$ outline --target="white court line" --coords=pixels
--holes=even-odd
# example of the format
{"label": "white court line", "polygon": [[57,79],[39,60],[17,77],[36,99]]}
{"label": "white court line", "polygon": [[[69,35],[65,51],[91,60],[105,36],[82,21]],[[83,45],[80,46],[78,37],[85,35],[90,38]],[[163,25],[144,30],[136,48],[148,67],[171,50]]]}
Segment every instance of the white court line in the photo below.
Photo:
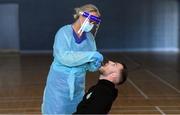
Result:
{"label": "white court line", "polygon": [[[143,69],[148,72],[152,75],[158,79],[162,82],[170,87],[175,90],[179,93],[180,93],[180,90],[179,90],[167,82],[156,75],[150,71],[146,69]],[[142,64],[140,64],[127,56],[123,55],[124,57],[131,61],[135,63],[135,64],[140,66]]]}
{"label": "white court line", "polygon": [[146,69],[145,70],[145,71],[152,75],[154,77],[158,79],[163,83],[175,90],[176,92],[180,93],[180,90],[176,88],[164,80],[162,79],[157,75]]}
{"label": "white court line", "polygon": [[149,97],[139,88],[128,78],[127,80],[135,87],[142,96],[144,96],[145,99],[149,99]]}
{"label": "white court line", "polygon": [[157,106],[154,107],[163,115],[167,115]]}

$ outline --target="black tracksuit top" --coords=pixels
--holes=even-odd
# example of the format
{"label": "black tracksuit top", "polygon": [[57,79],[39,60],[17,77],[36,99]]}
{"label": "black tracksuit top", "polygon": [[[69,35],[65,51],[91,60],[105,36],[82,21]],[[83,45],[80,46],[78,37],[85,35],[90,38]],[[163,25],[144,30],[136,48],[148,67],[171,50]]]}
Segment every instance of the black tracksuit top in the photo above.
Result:
{"label": "black tracksuit top", "polygon": [[114,100],[115,100],[118,94],[118,90],[116,89],[114,84],[112,82],[105,80],[99,80],[97,84],[91,87],[88,91],[84,96],[82,101],[78,104],[77,111],[73,114],[107,114],[110,110]]}

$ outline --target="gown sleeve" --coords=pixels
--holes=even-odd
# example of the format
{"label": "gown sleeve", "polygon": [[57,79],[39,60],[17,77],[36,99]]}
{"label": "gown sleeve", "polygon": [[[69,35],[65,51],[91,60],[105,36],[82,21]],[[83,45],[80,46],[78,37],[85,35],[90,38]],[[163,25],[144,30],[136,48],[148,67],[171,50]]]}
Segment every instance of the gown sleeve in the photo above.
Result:
{"label": "gown sleeve", "polygon": [[66,33],[64,29],[60,29],[57,33],[55,37],[55,39],[53,49],[53,55],[56,60],[62,64],[68,66],[72,67],[73,66],[77,66],[82,65],[89,62],[92,62],[97,58],[96,55],[98,52],[96,51],[74,51],[70,50],[70,44],[69,46],[70,40],[71,39],[69,39],[67,34],[69,33],[67,31]]}

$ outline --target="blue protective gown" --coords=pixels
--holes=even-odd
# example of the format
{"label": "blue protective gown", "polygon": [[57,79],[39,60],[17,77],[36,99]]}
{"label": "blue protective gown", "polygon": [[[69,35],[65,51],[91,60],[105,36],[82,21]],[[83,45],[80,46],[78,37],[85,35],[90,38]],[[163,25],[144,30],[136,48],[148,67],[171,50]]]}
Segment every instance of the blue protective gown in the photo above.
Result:
{"label": "blue protective gown", "polygon": [[93,61],[93,56],[97,53],[96,50],[96,46],[94,36],[89,32],[90,33],[85,33],[86,37],[81,43],[76,43],[76,41],[73,35],[73,30],[72,25],[66,25],[59,30],[56,35],[55,38],[53,49],[53,53],[54,59],[49,72],[44,93],[42,107],[42,113],[45,114],[70,114],[76,111],[77,104],[81,101],[84,94],[85,84],[85,78],[86,72],[87,70],[92,71],[94,71],[98,69],[87,62],[89,62]]}

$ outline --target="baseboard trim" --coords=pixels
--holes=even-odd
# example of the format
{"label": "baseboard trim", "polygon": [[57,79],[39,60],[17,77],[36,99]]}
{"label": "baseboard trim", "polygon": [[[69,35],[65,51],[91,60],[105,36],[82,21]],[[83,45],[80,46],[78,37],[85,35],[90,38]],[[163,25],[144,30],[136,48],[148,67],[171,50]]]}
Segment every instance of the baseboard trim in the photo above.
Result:
{"label": "baseboard trim", "polygon": [[[98,49],[98,51],[103,52],[180,52],[180,50],[177,48],[158,48],[150,49],[146,48],[140,49],[137,48],[133,49],[121,49],[123,50],[119,49]],[[0,53],[13,53],[28,54],[51,54],[54,52],[51,50],[22,50],[20,51],[12,49],[4,50],[5,49],[1,50],[0,48]]]}

